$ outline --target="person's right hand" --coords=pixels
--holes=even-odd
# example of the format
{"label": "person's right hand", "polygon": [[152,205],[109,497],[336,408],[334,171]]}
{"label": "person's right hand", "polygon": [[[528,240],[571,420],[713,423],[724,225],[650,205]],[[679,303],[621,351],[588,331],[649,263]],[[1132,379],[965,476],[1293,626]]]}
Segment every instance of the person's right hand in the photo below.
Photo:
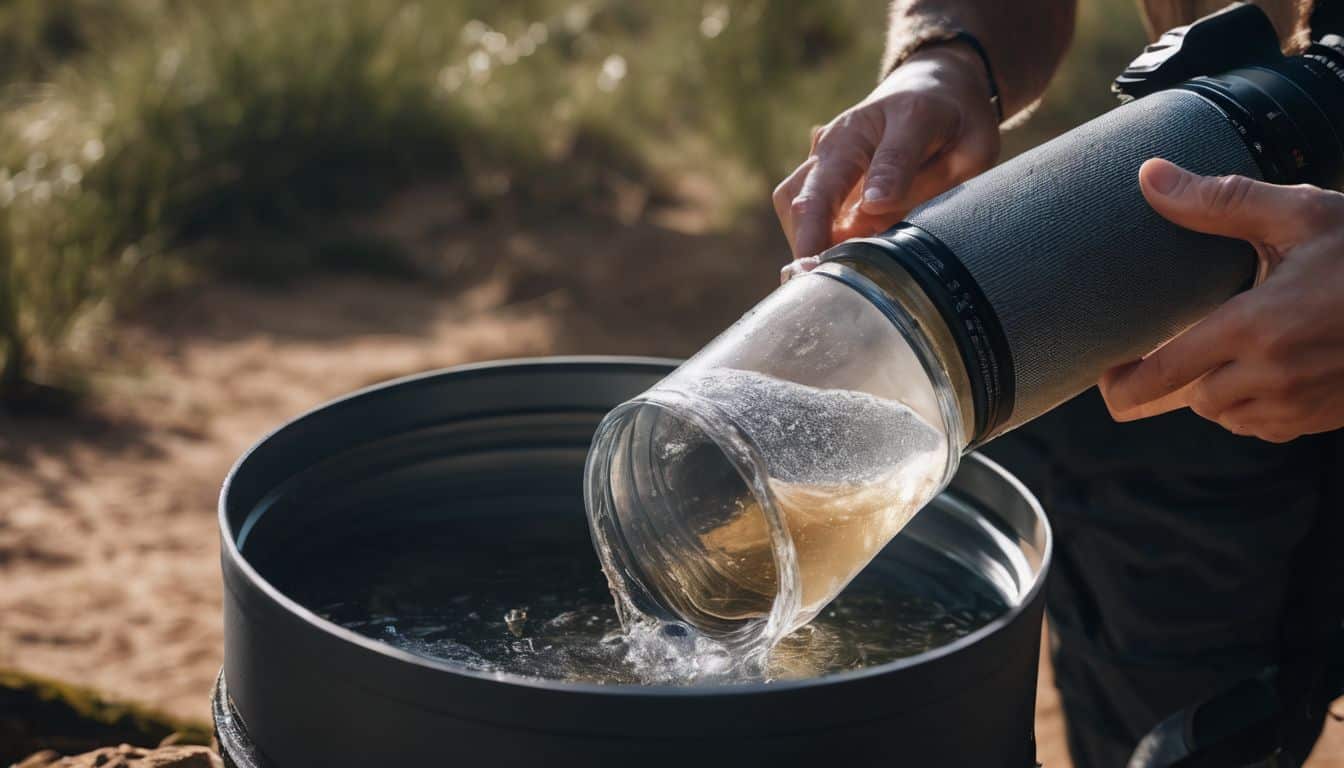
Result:
{"label": "person's right hand", "polygon": [[[896,68],[869,96],[814,132],[810,157],[776,188],[772,199],[795,259],[808,258],[847,238],[874,235],[898,223],[913,206],[989,168],[997,158],[999,150],[998,114],[990,99],[989,77],[979,56],[969,45],[956,41],[925,46]],[[811,262],[794,262],[804,270],[815,264]]]}

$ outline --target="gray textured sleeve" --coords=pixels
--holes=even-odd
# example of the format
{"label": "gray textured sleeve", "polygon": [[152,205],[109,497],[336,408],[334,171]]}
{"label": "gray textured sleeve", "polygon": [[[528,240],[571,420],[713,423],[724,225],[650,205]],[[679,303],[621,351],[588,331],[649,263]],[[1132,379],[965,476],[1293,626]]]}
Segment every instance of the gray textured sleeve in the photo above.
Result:
{"label": "gray textured sleeve", "polygon": [[1015,404],[1006,428],[1028,420],[1093,385],[1104,369],[1148,353],[1249,284],[1257,262],[1252,248],[1244,242],[1189,232],[1156,215],[1142,196],[1137,177],[1139,166],[1150,157],[1163,157],[1201,174],[1241,174],[1260,179],[1260,172],[1238,134],[1212,105],[1193,93],[1176,90],[1158,93],[1112,111],[947,192],[914,212],[908,220],[938,237],[969,269],[1001,322],[1009,343],[1016,386]]}

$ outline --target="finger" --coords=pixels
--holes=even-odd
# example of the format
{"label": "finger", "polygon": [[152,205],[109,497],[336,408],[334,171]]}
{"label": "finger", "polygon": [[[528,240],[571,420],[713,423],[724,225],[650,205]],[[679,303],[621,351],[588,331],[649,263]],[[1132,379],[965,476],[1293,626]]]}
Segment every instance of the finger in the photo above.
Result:
{"label": "finger", "polygon": [[791,203],[800,191],[807,175],[816,163],[816,157],[810,157],[779,184],[772,195],[772,203],[792,252],[794,241],[794,236],[791,211]]}
{"label": "finger", "polygon": [[940,153],[956,135],[960,128],[960,115],[954,108],[918,106],[928,102],[911,100],[901,111],[888,114],[883,133],[866,174],[861,206],[863,212],[872,216],[908,211],[908,194],[917,177],[922,176],[926,161]]}
{"label": "finger", "polygon": [[818,254],[832,244],[832,222],[842,203],[862,176],[869,158],[862,145],[838,136],[830,149],[821,149],[815,166],[807,175],[798,194],[790,204],[790,215],[794,235],[793,252],[796,259]]}
{"label": "finger", "polygon": [[826,126],[822,125],[816,125],[811,128],[810,136],[809,155],[815,155],[820,140],[825,132]]}
{"label": "finger", "polygon": [[1254,436],[1265,422],[1261,406],[1256,400],[1240,403],[1226,410],[1216,422],[1233,434],[1244,436]]}
{"label": "finger", "polygon": [[900,201],[875,214],[863,205],[851,207],[847,203],[835,223],[832,239],[836,242],[850,238],[870,236],[888,229],[901,221],[911,210],[988,168],[992,163],[992,155],[973,162],[960,147],[950,152],[941,152],[929,159],[916,171],[913,181]]}
{"label": "finger", "polygon": [[[915,175],[914,180],[906,192],[905,198],[895,206],[901,215],[990,168],[997,157],[1001,141],[996,130],[984,130],[976,129],[947,144],[925,161]],[[887,217],[893,224],[901,217]]]}
{"label": "finger", "polygon": [[851,211],[847,208],[845,212],[851,214],[842,216],[836,221],[835,240],[839,241],[853,237],[869,236],[886,230],[898,223],[915,208],[964,180],[951,175],[948,158],[937,156],[928,161],[915,175],[913,181],[899,201],[886,207],[882,212],[873,213],[864,205],[857,206]]}
{"label": "finger", "polygon": [[1114,418],[1125,420],[1129,412],[1178,391],[1209,371],[1234,358],[1249,326],[1254,304],[1253,294],[1242,294],[1226,303],[1204,319],[1141,360],[1112,370],[1103,379],[1100,389]]}
{"label": "finger", "polygon": [[907,193],[906,210],[912,209],[985,170],[989,165],[979,166],[968,157],[971,153],[958,146],[931,158],[920,171]]}
{"label": "finger", "polygon": [[1187,402],[1190,408],[1201,417],[1215,421],[1231,409],[1254,399],[1270,390],[1273,385],[1274,373],[1265,366],[1238,361],[1232,361],[1202,377],[1188,388]]}
{"label": "finger", "polygon": [[1216,421],[1227,430],[1235,434],[1254,437],[1274,443],[1285,443],[1311,432],[1299,423],[1283,414],[1281,408],[1266,400],[1260,399],[1252,399],[1233,406],[1222,413]]}
{"label": "finger", "polygon": [[832,234],[832,242],[838,242],[857,237],[869,237],[889,229],[900,221],[903,213],[884,214],[875,216],[865,213],[860,209],[845,209],[834,223]]}
{"label": "finger", "polygon": [[1172,392],[1147,402],[1121,408],[1112,404],[1109,392],[1115,381],[1137,366],[1141,360],[1111,369],[1102,375],[1098,385],[1113,419],[1118,422],[1129,422],[1148,418],[1188,407],[1190,393],[1197,382],[1193,382]]}
{"label": "finger", "polygon": [[1139,178],[1142,192],[1155,211],[1175,224],[1195,231],[1257,242],[1282,243],[1285,238],[1300,234],[1306,188],[1277,186],[1240,176],[1205,177],[1189,172],[1166,160],[1155,158],[1146,161],[1140,169]]}

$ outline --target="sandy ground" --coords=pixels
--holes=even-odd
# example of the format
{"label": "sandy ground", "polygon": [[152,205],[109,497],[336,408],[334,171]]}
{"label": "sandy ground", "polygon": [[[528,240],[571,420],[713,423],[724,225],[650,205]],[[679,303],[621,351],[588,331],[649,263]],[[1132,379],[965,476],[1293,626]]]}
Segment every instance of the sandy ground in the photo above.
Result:
{"label": "sandy ground", "polygon": [[[697,217],[672,210],[631,223],[608,220],[517,225],[508,219],[469,223],[441,189],[409,192],[378,219],[377,228],[407,243],[436,276],[405,282],[329,276],[268,290],[218,284],[158,301],[113,339],[92,403],[79,417],[0,413],[0,665],[73,681],[191,718],[207,717],[207,695],[221,661],[220,591],[214,505],[219,483],[235,458],[268,429],[336,395],[387,378],[476,360],[557,353],[688,354],[773,287],[784,243],[765,220],[750,234],[731,238],[702,230]],[[1059,706],[1045,668],[1038,708],[1039,756],[1047,768],[1067,767]],[[1312,767],[1344,766],[1344,727],[1332,723]]]}

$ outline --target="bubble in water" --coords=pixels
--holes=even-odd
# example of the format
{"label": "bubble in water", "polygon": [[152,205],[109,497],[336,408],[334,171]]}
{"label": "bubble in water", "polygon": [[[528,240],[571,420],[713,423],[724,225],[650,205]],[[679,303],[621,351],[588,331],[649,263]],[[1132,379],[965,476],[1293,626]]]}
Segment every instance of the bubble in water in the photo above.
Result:
{"label": "bubble in water", "polygon": [[857,391],[811,387],[754,372],[717,367],[690,381],[690,394],[712,401],[730,413],[736,425],[749,436],[766,464],[772,480],[833,485],[866,483],[881,477],[919,453],[945,451],[944,437],[905,405]]}

